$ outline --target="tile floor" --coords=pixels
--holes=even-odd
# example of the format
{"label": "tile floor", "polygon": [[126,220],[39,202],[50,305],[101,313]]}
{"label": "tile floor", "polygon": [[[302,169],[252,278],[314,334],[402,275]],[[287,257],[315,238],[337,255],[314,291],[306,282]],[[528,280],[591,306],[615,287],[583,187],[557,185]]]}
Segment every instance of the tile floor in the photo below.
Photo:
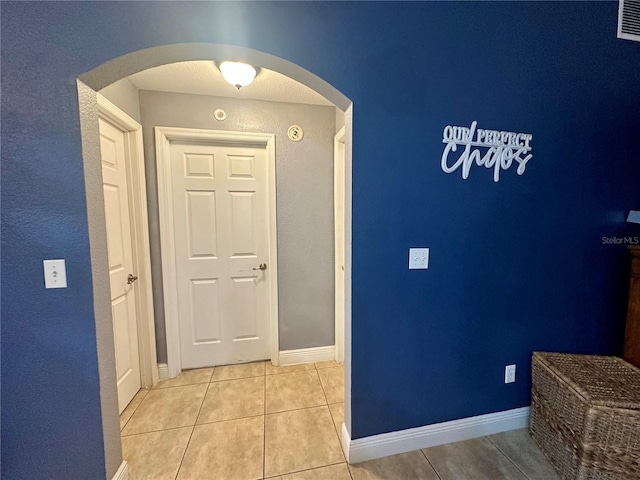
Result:
{"label": "tile floor", "polygon": [[131,480],[253,480],[257,479],[290,480],[528,480],[559,480],[525,429],[458,443],[440,446],[353,465],[346,465],[339,439],[343,415],[344,372],[342,366],[334,362],[280,367],[273,367],[268,361],[246,364],[184,371],[178,378],[161,382],[150,390],[140,390],[120,417],[123,455],[128,462]]}

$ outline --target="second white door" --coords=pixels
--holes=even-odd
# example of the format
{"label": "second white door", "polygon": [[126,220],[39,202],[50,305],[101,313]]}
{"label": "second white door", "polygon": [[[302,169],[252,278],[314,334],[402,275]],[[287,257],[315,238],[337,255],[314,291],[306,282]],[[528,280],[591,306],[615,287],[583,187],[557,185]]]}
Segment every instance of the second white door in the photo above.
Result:
{"label": "second white door", "polygon": [[112,314],[113,325],[119,411],[121,413],[141,387],[136,310],[136,286],[133,282],[134,266],[131,238],[127,173],[127,163],[124,133],[105,119],[99,118],[99,125],[106,227]]}
{"label": "second white door", "polygon": [[182,369],[246,362],[269,358],[269,274],[269,236],[268,232],[269,196],[265,149],[211,144],[192,144],[172,142],[170,150],[171,158],[171,198],[174,227],[181,361]]}

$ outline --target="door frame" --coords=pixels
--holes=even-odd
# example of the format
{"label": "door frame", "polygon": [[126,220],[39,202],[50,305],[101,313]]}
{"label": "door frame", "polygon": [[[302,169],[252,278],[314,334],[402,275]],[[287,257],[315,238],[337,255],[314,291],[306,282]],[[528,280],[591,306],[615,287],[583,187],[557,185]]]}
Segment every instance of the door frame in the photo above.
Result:
{"label": "door frame", "polygon": [[275,134],[212,130],[157,126],[154,130],[156,150],[162,272],[165,313],[165,324],[167,343],[167,368],[170,379],[175,377],[182,371],[179,325],[176,262],[175,254],[174,225],[171,196],[172,189],[171,178],[170,145],[172,141],[222,144],[232,146],[260,148],[265,149],[267,165],[268,217],[267,227],[269,257],[268,261],[269,267],[266,271],[269,282],[269,299],[270,305],[268,315],[269,326],[268,330],[271,360],[274,365],[278,365],[279,340],[278,331],[277,243],[276,196]]}
{"label": "door frame", "polygon": [[134,273],[138,276],[136,302],[136,316],[140,369],[140,382],[142,388],[151,388],[159,379],[157,360],[153,303],[146,190],[145,169],[143,147],[142,126],[114,104],[98,93],[97,98],[98,116],[107,121],[123,132],[125,144],[125,154],[132,248]]}
{"label": "door frame", "polygon": [[346,247],[345,224],[346,193],[345,176],[345,147],[346,129],[344,125],[334,137],[334,229],[335,289],[334,299],[335,305],[335,350],[336,362],[344,363],[345,312],[345,290],[346,260],[345,251]]}

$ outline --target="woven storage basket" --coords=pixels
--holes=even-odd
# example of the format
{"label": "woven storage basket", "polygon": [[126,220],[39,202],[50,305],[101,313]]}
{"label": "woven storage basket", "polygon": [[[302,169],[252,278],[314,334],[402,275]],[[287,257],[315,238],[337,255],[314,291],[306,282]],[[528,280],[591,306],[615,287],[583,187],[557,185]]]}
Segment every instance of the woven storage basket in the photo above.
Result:
{"label": "woven storage basket", "polygon": [[534,352],[532,363],[532,399],[530,429],[533,437],[563,480],[640,480],[640,370],[617,357],[608,357]]}

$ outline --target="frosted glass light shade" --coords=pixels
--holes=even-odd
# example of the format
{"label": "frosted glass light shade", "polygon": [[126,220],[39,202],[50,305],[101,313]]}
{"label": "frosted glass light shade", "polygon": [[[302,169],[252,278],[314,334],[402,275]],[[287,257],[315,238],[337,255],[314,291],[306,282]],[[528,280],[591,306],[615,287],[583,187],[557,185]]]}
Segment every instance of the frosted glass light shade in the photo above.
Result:
{"label": "frosted glass light shade", "polygon": [[250,65],[244,63],[225,61],[220,64],[220,70],[225,80],[232,85],[236,86],[238,89],[250,85],[253,81],[256,75],[256,69]]}

